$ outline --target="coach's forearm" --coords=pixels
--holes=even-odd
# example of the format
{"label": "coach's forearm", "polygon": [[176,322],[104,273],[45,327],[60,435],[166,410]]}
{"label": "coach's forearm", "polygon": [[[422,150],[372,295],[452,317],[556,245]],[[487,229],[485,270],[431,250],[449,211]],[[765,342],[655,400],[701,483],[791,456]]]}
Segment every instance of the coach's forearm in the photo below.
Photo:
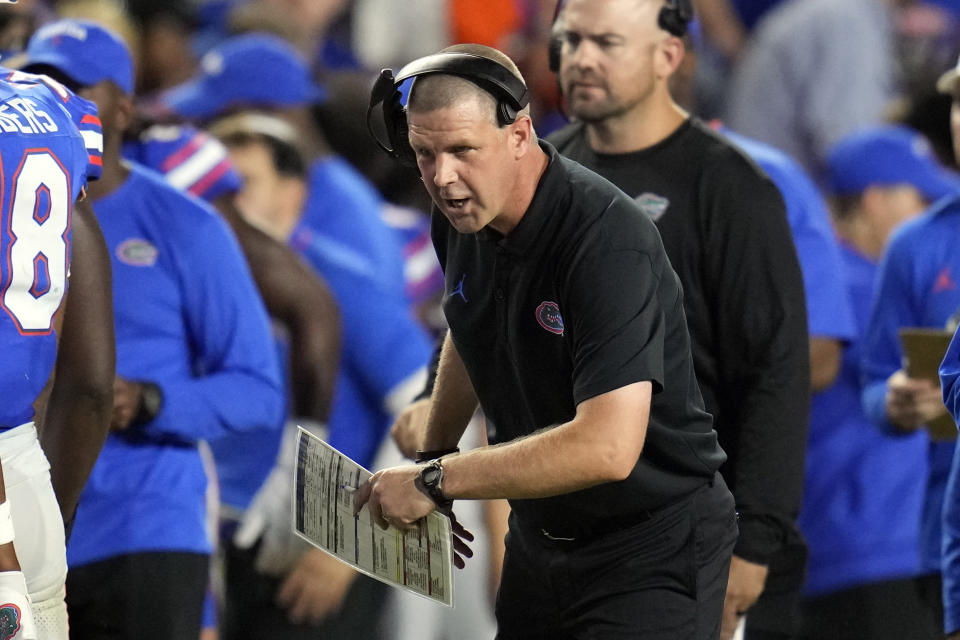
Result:
{"label": "coach's forearm", "polygon": [[474,450],[444,459],[443,495],[453,499],[491,499],[502,498],[527,499],[548,497],[585,489],[596,485],[623,480],[633,471],[642,450],[648,421],[652,386],[649,382],[638,382],[581,403],[573,420],[508,443]]}
{"label": "coach's forearm", "polygon": [[456,446],[478,405],[478,399],[462,361],[448,332],[444,341],[431,400],[431,405],[423,435],[420,439],[420,450],[448,449]]}

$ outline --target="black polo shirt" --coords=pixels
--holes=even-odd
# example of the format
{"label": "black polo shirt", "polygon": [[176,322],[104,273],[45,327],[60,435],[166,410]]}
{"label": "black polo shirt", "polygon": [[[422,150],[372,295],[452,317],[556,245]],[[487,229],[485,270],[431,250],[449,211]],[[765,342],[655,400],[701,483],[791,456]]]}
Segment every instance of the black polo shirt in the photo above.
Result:
{"label": "black polo shirt", "polygon": [[765,565],[786,544],[800,544],[794,522],[801,500],[810,398],[808,333],[802,275],[780,192],[767,176],[735,146],[696,118],[690,118],[661,142],[640,151],[607,155],[591,150],[583,124],[572,125],[550,136],[559,152],[604,176],[634,198],[659,229],[668,257],[682,281],[696,372],[708,411],[714,416],[714,427],[729,458],[721,472],[734,495],[740,517],[736,555]]}
{"label": "black polo shirt", "polygon": [[488,227],[476,234],[459,234],[439,211],[433,213],[432,235],[446,278],[444,309],[451,335],[487,416],[496,426],[496,441],[505,442],[572,419],[579,402],[639,381],[652,381],[655,393],[643,452],[629,479],[551,498],[510,501],[522,523],[556,532],[577,532],[578,525],[637,515],[677,499],[707,482],[725,459],[700,394],[694,374],[679,282],[667,259],[657,229],[633,201],[602,177],[559,155],[549,143],[540,142],[550,161],[530,206],[516,228],[506,238]]}

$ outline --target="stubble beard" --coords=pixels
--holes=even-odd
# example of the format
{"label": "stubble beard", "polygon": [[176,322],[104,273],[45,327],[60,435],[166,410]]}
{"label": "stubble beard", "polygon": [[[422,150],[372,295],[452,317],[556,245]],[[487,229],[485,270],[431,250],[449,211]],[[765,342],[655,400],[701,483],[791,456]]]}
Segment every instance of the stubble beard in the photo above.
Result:
{"label": "stubble beard", "polygon": [[[629,101],[625,101],[605,88],[603,98],[587,100],[568,99],[569,108],[572,115],[580,121],[589,124],[594,124],[623,117],[641,105],[648,101],[653,93],[654,87],[652,82],[640,95]],[[567,95],[571,95],[568,90]]]}
{"label": "stubble beard", "polygon": [[608,99],[601,101],[587,101],[571,102],[570,108],[572,115],[581,121],[590,124],[602,122],[623,114],[626,110],[623,106],[613,103]]}

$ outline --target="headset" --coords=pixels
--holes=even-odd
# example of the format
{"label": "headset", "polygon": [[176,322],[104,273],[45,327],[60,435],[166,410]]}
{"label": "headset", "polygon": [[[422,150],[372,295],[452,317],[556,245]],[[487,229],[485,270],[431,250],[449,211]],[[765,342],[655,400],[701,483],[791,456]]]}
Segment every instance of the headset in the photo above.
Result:
{"label": "headset", "polygon": [[682,37],[686,35],[690,23],[694,17],[694,12],[692,0],[666,0],[665,5],[661,9],[658,15],[658,23],[661,28],[676,37]]}
{"label": "headset", "polygon": [[[441,52],[412,61],[403,67],[394,78],[392,69],[383,69],[373,87],[367,114],[367,129],[378,145],[389,155],[404,164],[416,165],[416,157],[409,144],[406,110],[402,103],[400,86],[405,80],[418,76],[437,73],[461,77],[479,86],[497,99],[497,121],[500,126],[505,126],[513,123],[522,109],[529,104],[529,92],[523,81],[506,67],[491,59],[466,52]],[[372,128],[371,117],[374,108],[381,102],[384,121],[390,146],[384,143]]]}
{"label": "headset", "polygon": [[[658,24],[660,28],[677,37],[683,37],[687,32],[688,27],[694,16],[694,11],[691,0],[667,0],[658,15]],[[563,40],[560,34],[553,33],[553,29],[565,4],[566,0],[558,0],[556,5],[552,22],[548,53],[550,70],[557,74],[560,69]]]}

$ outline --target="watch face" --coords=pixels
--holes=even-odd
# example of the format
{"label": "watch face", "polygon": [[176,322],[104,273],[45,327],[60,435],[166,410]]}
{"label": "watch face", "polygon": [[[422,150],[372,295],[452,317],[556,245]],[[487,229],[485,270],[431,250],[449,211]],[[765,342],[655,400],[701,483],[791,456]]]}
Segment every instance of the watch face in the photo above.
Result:
{"label": "watch face", "polygon": [[143,402],[147,408],[152,414],[156,414],[160,407],[160,398],[155,388],[151,386],[146,386],[142,392],[142,398]]}
{"label": "watch face", "polygon": [[435,466],[430,466],[422,472],[422,478],[424,483],[428,486],[436,486],[440,479],[441,470]]}

